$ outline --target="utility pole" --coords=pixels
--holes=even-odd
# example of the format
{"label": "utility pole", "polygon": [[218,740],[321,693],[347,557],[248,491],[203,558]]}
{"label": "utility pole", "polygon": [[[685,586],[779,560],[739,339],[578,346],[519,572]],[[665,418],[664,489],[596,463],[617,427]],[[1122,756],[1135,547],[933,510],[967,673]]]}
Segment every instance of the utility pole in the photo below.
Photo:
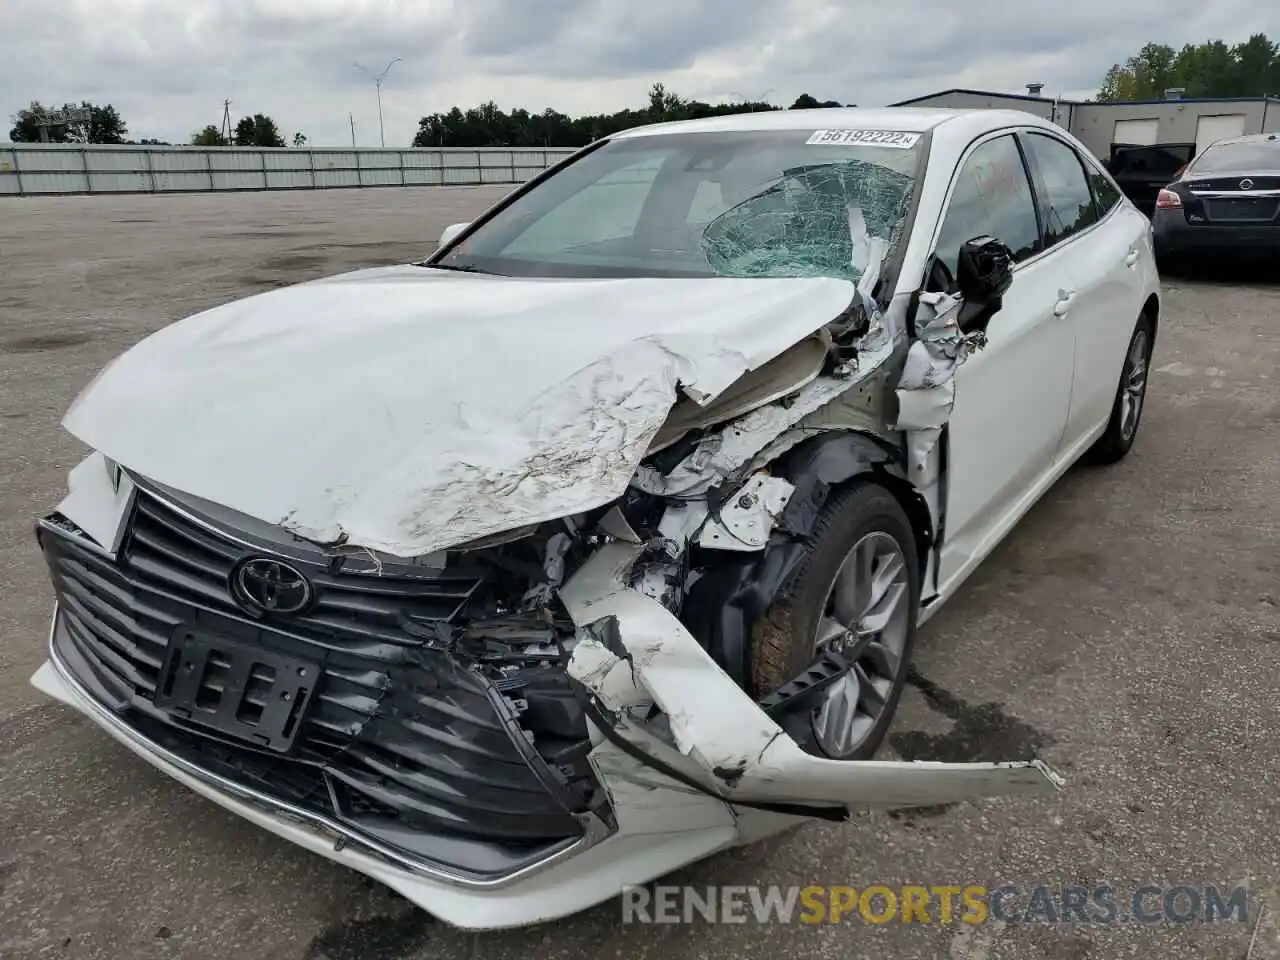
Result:
{"label": "utility pole", "polygon": [[373,79],[376,86],[380,135],[380,145],[385,148],[385,136],[383,126],[383,119],[381,99],[381,86],[394,63],[402,61],[402,57],[394,57],[387,65],[381,73],[375,76],[369,69],[358,63],[353,64],[356,68],[360,69]]}
{"label": "utility pole", "polygon": [[[39,114],[35,118],[35,122],[39,128],[41,142],[47,143],[51,141],[50,129],[54,127],[66,127],[67,139],[76,142],[91,142],[91,110],[83,107],[69,107]],[[83,135],[83,141],[78,139]]]}
{"label": "utility pole", "polygon": [[231,145],[233,134],[229,109],[231,101],[228,99],[224,99],[224,112],[222,122],[220,129],[220,135],[223,140],[225,145]]}
{"label": "utility pole", "polygon": [[749,94],[737,91],[728,91],[729,95],[739,98],[739,102],[745,102],[753,105],[765,102],[767,97],[774,92],[774,88],[769,88],[757,94]]}

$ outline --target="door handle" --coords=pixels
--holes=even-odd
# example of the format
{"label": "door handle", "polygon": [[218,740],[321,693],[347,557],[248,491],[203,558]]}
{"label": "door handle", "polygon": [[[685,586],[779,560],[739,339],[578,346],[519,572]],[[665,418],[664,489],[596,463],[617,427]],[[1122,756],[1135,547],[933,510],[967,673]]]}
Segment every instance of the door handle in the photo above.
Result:
{"label": "door handle", "polygon": [[1075,295],[1075,291],[1059,290],[1058,299],[1053,309],[1054,316],[1058,317],[1062,317],[1066,316],[1070,308],[1071,303]]}
{"label": "door handle", "polygon": [[1130,249],[1126,257],[1125,262],[1127,267],[1134,267],[1139,259],[1139,253],[1137,249]]}

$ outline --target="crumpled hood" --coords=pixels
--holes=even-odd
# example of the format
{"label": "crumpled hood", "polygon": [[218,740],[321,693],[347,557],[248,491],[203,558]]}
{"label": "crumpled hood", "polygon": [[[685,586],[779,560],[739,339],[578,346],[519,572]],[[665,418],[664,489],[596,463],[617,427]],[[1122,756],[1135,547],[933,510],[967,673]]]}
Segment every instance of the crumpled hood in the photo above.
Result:
{"label": "crumpled hood", "polygon": [[853,284],[835,279],[694,279],[528,280],[460,274],[409,265],[371,269],[265,293],[192,316],[153,334],[109,365],[71,407],[63,423],[78,438],[143,477],[325,543],[341,542],[401,556],[419,555],[515,527],[592,509],[621,495],[682,388],[697,401],[706,403],[736,380],[840,315],[855,296]]}

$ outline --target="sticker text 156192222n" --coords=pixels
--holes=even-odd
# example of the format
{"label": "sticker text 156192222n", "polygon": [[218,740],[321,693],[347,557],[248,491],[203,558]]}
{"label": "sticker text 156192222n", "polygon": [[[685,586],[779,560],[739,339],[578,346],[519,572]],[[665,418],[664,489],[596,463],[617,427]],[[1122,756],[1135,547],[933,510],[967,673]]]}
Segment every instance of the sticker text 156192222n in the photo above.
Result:
{"label": "sticker text 156192222n", "polygon": [[905,149],[913,147],[920,138],[921,134],[917,132],[863,129],[845,129],[841,130],[817,130],[806,141],[806,145],[855,145],[878,146]]}

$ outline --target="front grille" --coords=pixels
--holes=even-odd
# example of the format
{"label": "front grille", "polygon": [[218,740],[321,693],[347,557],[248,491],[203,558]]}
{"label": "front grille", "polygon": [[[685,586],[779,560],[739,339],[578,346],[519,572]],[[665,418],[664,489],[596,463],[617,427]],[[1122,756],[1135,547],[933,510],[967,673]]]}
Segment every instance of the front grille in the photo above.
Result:
{"label": "front grille", "polygon": [[[463,568],[426,572],[409,564],[374,566],[370,572],[351,573],[349,560],[338,575],[330,572],[327,564],[312,559],[307,572],[316,589],[316,603],[304,615],[290,619],[288,628],[319,644],[377,656],[385,643],[416,645],[419,641],[402,630],[404,620],[444,623],[454,618],[474,593],[484,573]],[[149,495],[140,494],[122,553],[126,565],[155,590],[237,615],[241,614],[226,587],[234,565],[246,555],[275,552],[269,544],[257,549],[214,533]]]}
{"label": "front grille", "polygon": [[[424,642],[422,628],[454,620],[484,578],[480,571],[457,568],[438,573],[406,564],[370,573],[345,573],[318,554],[305,568],[295,553],[289,559],[315,583],[315,604],[302,616],[277,620],[248,617],[233,601],[228,584],[233,569],[244,557],[267,552],[194,521],[153,496],[140,492],[117,560],[56,520],[41,527],[40,538],[60,604],[54,653],[91,695],[148,738],[200,767],[267,796],[325,816],[414,856],[475,875],[510,872],[571,844],[582,836],[580,815],[590,806],[594,786],[571,737],[533,737],[520,726],[521,710],[529,708],[519,670],[496,675]],[[195,724],[156,705],[172,638],[194,632],[320,666],[320,675],[286,753]],[[270,670],[245,685],[245,703],[259,715],[271,684]]]}

